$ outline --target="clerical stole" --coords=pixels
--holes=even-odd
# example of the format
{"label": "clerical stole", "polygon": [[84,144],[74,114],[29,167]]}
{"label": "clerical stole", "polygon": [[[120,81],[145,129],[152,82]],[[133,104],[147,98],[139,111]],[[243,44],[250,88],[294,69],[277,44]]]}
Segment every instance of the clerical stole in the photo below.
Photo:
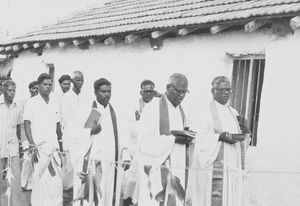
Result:
{"label": "clerical stole", "polygon": [[[159,105],[159,127],[160,135],[170,135],[170,127],[169,116],[168,105],[167,100],[165,95],[164,95],[160,98]],[[161,202],[161,205],[176,206],[176,200],[175,196],[169,195],[167,199],[167,203]],[[168,176],[167,171],[162,168],[161,170],[161,174],[162,184],[163,188],[166,188],[167,181],[166,180]],[[182,128],[183,130],[186,125],[186,117],[183,110],[181,105],[179,105],[179,109],[181,114],[182,122]],[[187,182],[188,172],[187,168],[186,170],[185,168],[185,182]],[[189,162],[187,156],[187,152],[186,154],[186,169],[189,165]],[[169,155],[168,159],[171,163],[172,161],[171,159]],[[186,186],[185,184],[185,188],[186,190]],[[166,163],[162,164],[165,165],[165,164]]]}

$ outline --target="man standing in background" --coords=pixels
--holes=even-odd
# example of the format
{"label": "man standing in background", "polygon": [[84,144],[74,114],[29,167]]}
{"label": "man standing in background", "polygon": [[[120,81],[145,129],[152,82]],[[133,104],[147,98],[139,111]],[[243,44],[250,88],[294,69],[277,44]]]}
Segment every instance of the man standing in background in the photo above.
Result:
{"label": "man standing in background", "polygon": [[161,93],[160,95],[155,89],[155,85],[153,81],[149,80],[143,80],[140,86],[141,90],[140,93],[141,97],[139,100],[139,108],[135,113],[136,120],[137,122],[140,118],[142,112],[147,103],[149,103],[152,101],[153,97],[161,97]]}
{"label": "man standing in background", "polygon": [[63,94],[69,91],[71,84],[71,77],[68,75],[63,75],[59,78],[58,82],[59,81],[60,86],[63,93]]}
{"label": "man standing in background", "polygon": [[29,84],[28,89],[29,87],[29,91],[31,95],[30,96],[31,98],[37,95],[38,93],[38,82],[37,81],[33,81]]}
{"label": "man standing in background", "polygon": [[62,98],[60,104],[60,108],[62,117],[62,127],[66,127],[69,122],[70,121],[71,121],[74,114],[83,104],[86,100],[82,95],[82,94],[81,90],[84,82],[84,77],[81,71],[74,71],[72,75],[72,79],[71,81],[73,85],[72,89],[65,93],[64,94]]}
{"label": "man standing in background", "polygon": [[[4,80],[2,83],[3,95],[0,96],[0,172],[0,205],[18,206],[23,205],[22,202],[21,181],[20,179],[21,173],[19,153],[22,148],[20,133],[20,126],[22,122],[22,106],[16,103],[14,99],[16,89],[16,85],[14,81],[10,80]],[[3,189],[4,183],[8,186],[5,192]],[[4,201],[7,197],[8,202]],[[8,197],[5,196],[8,194]]]}
{"label": "man standing in background", "polygon": [[[72,89],[64,93],[59,104],[60,104],[60,109],[61,121],[62,129],[64,130],[72,120],[74,116],[79,110],[81,106],[83,106],[84,102],[87,101],[83,95],[81,90],[84,82],[84,77],[81,71],[73,72],[71,81],[73,85]],[[74,179],[73,172],[73,167],[71,163],[69,151],[66,151],[65,155],[63,159],[63,170],[62,175],[63,179],[64,201],[64,205],[68,205],[72,204],[73,196],[73,183]],[[60,79],[67,79],[61,77]],[[67,81],[65,80],[62,83]],[[66,91],[66,87],[65,88]]]}

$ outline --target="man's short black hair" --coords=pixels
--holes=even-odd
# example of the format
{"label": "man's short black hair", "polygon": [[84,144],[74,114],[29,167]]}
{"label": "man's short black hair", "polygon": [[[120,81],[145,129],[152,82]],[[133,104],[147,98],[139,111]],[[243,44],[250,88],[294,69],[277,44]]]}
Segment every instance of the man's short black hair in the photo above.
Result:
{"label": "man's short black hair", "polygon": [[149,85],[153,85],[154,88],[155,86],[155,85],[153,81],[149,80],[143,80],[141,83],[140,87],[142,88],[144,86]]}
{"label": "man's short black hair", "polygon": [[111,81],[110,83],[107,79],[103,78],[101,78],[97,80],[94,82],[94,89],[95,91],[99,89],[99,87],[101,87],[103,85],[111,85]]}
{"label": "man's short black hair", "polygon": [[10,78],[5,79],[2,83],[2,88],[3,90],[12,85],[15,86],[16,86],[16,83]]}
{"label": "man's short black hair", "polygon": [[38,81],[33,81],[29,83],[28,87],[30,90],[33,86],[38,85]]}
{"label": "man's short black hair", "polygon": [[58,81],[59,81],[60,85],[63,81],[67,80],[71,80],[71,79],[70,75],[67,75],[65,74],[61,76]]}
{"label": "man's short black hair", "polygon": [[45,73],[43,73],[39,75],[37,82],[40,84],[46,79],[51,79],[52,81],[52,78],[49,74]]}

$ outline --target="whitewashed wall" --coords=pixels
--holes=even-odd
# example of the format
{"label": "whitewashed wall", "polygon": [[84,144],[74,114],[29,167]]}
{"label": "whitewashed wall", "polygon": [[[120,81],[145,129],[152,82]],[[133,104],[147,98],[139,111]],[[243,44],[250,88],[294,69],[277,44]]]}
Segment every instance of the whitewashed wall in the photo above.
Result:
{"label": "whitewashed wall", "polygon": [[[92,93],[92,84],[95,79],[102,77],[106,77],[112,82],[113,94],[111,101],[118,111],[121,118],[125,118],[135,110],[139,96],[139,84],[144,78],[151,79],[156,83],[156,88],[163,93],[169,75],[175,72],[181,72],[186,74],[190,82],[189,87],[190,93],[185,100],[186,106],[194,113],[211,99],[210,91],[211,79],[217,75],[225,75],[230,76],[232,71],[232,62],[226,56],[226,52],[234,53],[257,52],[265,51],[266,57],[265,81],[263,86],[258,136],[258,146],[249,151],[250,186],[251,204],[267,206],[280,205],[298,205],[300,201],[300,174],[273,174],[277,171],[300,171],[300,136],[297,130],[300,126],[299,87],[298,83],[299,75],[300,34],[296,34],[285,37],[278,37],[264,30],[258,33],[246,34],[242,32],[230,32],[213,36],[211,35],[191,36],[173,39],[166,39],[162,49],[154,52],[150,47],[148,40],[142,40],[131,45],[119,44],[107,47],[103,45],[91,46],[89,50],[80,50],[73,47],[62,49],[57,48],[45,51],[41,57],[29,52],[23,53],[15,60],[12,76],[17,81],[17,99],[21,100],[28,96],[28,83],[36,78],[40,73],[45,71],[45,63],[54,63],[57,80],[61,74],[70,74],[75,70],[82,70],[85,76],[84,91]],[[253,171],[270,171],[273,173],[255,173]],[[59,89],[58,84],[55,89]]]}

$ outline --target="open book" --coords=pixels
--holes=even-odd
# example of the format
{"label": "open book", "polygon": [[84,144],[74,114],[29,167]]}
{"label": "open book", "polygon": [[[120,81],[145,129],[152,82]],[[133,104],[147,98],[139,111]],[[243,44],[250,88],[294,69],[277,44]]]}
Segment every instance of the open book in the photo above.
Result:
{"label": "open book", "polygon": [[92,128],[96,121],[97,124],[98,123],[101,117],[101,114],[97,109],[93,108],[92,109],[85,123],[84,128]]}

